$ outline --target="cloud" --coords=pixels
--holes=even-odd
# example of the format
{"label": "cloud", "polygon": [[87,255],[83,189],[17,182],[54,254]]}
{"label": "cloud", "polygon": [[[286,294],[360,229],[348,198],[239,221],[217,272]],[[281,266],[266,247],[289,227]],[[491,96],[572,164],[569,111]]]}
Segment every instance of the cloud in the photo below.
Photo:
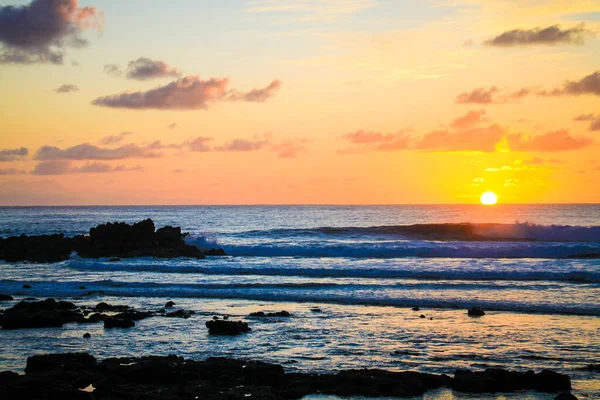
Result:
{"label": "cloud", "polygon": [[129,171],[142,172],[144,171],[143,167],[139,165],[134,167],[126,167],[125,165],[111,166],[110,164],[95,162],[91,163],[87,163],[79,167],[73,166],[71,161],[57,160],[52,161],[43,161],[37,164],[31,172],[34,175],[58,175],[82,173],[98,173],[121,172]]}
{"label": "cloud", "polygon": [[34,159],[44,161],[69,160],[114,160],[130,158],[153,158],[161,156],[149,146],[141,146],[134,144],[129,144],[114,148],[103,148],[87,143],[82,144],[62,149],[52,146],[42,146],[36,153]]}
{"label": "cloud", "polygon": [[588,130],[593,131],[600,131],[600,114],[597,115],[593,114],[583,114],[574,118],[574,121],[588,121],[590,122]]}
{"label": "cloud", "polygon": [[511,150],[516,151],[549,152],[569,151],[578,150],[589,146],[593,144],[593,140],[583,136],[571,136],[567,130],[560,130],[526,138],[522,133],[507,135],[507,141]]}
{"label": "cloud", "polygon": [[405,131],[401,130],[395,133],[385,134],[378,132],[373,132],[360,130],[344,135],[344,138],[354,144],[359,145],[358,148],[341,150],[338,152],[349,154],[354,153],[358,153],[366,151],[392,151],[406,149],[410,148],[412,139]]}
{"label": "cloud", "polygon": [[91,104],[101,106],[115,108],[142,109],[157,109],[164,110],[175,109],[184,110],[207,109],[209,104],[222,100],[257,102],[263,102],[273,95],[280,85],[278,80],[273,81],[270,85],[263,89],[255,89],[247,93],[243,93],[228,89],[229,78],[212,78],[208,80],[202,80],[197,76],[190,75],[167,84],[147,91],[128,92],[96,98]]}
{"label": "cloud", "polygon": [[0,150],[0,162],[5,162],[19,160],[24,159],[29,154],[29,150],[24,147],[13,149],[6,149]]}
{"label": "cloud", "polygon": [[513,92],[508,92],[505,90],[501,90],[495,86],[489,87],[482,87],[474,89],[470,92],[466,92],[459,94],[455,100],[456,103],[461,104],[500,104],[512,102],[519,100],[527,96],[531,93],[531,90],[527,88],[523,88]]}
{"label": "cloud", "polygon": [[127,79],[144,80],[168,77],[177,77],[181,76],[181,71],[178,69],[170,66],[166,63],[162,61],[148,59],[150,58],[141,57],[136,60],[128,62]]}
{"label": "cloud", "polygon": [[0,169],[0,176],[13,175],[17,175],[24,174],[27,172],[23,170],[19,170],[15,168],[6,168],[4,169]]}
{"label": "cloud", "polygon": [[300,138],[302,139],[292,139],[284,140],[280,142],[271,144],[270,150],[275,152],[282,158],[295,158],[300,154],[308,151],[306,145],[309,141],[306,139]]}
{"label": "cloud", "polygon": [[177,123],[173,123],[169,125],[166,127],[169,129],[175,129],[179,126],[178,125]]}
{"label": "cloud", "polygon": [[576,81],[566,81],[562,87],[549,92],[544,91],[537,93],[544,96],[555,96],[572,95],[576,96],[590,94],[600,96],[600,71],[597,71]]}
{"label": "cloud", "polygon": [[452,127],[457,128],[465,128],[472,127],[484,121],[483,117],[487,111],[482,109],[480,110],[473,110],[468,112],[463,116],[456,118],[451,124]]}
{"label": "cloud", "polygon": [[258,140],[234,139],[222,146],[215,148],[216,151],[223,151],[242,152],[255,151],[263,149],[267,144],[269,140],[268,139]]}
{"label": "cloud", "polygon": [[492,152],[496,150],[497,144],[501,141],[505,134],[505,130],[497,124],[493,124],[486,127],[479,127],[459,129],[455,131],[443,130],[434,131],[427,134],[418,142],[414,145],[416,149],[429,150],[456,151],[475,151]]}
{"label": "cloud", "polygon": [[123,141],[125,137],[133,134],[133,132],[122,132],[117,135],[112,135],[106,136],[100,139],[99,142],[100,144],[109,145],[117,144]]}
{"label": "cloud", "polygon": [[508,187],[512,187],[516,186],[519,182],[519,180],[514,178],[509,179],[505,180],[504,186]]}
{"label": "cloud", "polygon": [[64,47],[79,48],[86,46],[88,42],[79,35],[84,29],[93,28],[101,30],[103,23],[103,14],[94,7],[78,7],[78,0],[33,0],[30,4],[19,6],[0,6],[0,42],[5,47],[0,56],[0,63],[12,63],[21,64],[44,63],[62,64],[64,59]]}
{"label": "cloud", "polygon": [[214,138],[206,137],[197,137],[192,140],[185,143],[190,151],[193,152],[208,152],[212,150],[212,147],[207,143],[212,141],[213,139]]}
{"label": "cloud", "polygon": [[281,86],[281,81],[276,79],[272,82],[266,87],[261,89],[254,89],[246,93],[233,93],[229,96],[230,100],[236,101],[257,102],[264,102],[274,95],[278,91]]}
{"label": "cloud", "polygon": [[105,64],[103,68],[104,73],[114,77],[118,77],[122,76],[123,72],[120,66],[116,64]]}
{"label": "cloud", "polygon": [[54,91],[58,93],[66,93],[75,92],[79,91],[79,89],[76,85],[70,84],[63,84],[63,85],[56,89]]}
{"label": "cloud", "polygon": [[517,29],[505,32],[494,38],[484,42],[487,46],[506,47],[536,45],[576,44],[583,44],[585,35],[592,33],[586,29],[583,23],[573,27],[574,28],[562,30],[559,25],[554,25],[543,28],[538,27],[531,29]]}

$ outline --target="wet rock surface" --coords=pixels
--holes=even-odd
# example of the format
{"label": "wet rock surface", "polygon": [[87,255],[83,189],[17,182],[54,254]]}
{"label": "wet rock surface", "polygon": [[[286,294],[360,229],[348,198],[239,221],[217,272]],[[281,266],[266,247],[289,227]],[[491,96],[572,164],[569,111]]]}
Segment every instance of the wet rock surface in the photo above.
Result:
{"label": "wet rock surface", "polygon": [[534,373],[534,371],[522,372],[509,371],[502,369],[487,369],[478,373],[467,370],[456,370],[452,384],[452,388],[459,391],[474,393],[501,392],[511,392],[519,390],[533,390],[543,392],[549,392],[566,391],[571,390],[571,384],[569,376],[548,370],[544,370],[538,373]]}
{"label": "wet rock surface", "polygon": [[250,313],[249,317],[290,317],[293,315],[287,311],[283,310],[284,311],[266,313],[262,311]]}
{"label": "wet rock surface", "polygon": [[484,316],[485,314],[484,310],[482,308],[478,307],[474,306],[476,307],[471,307],[468,311],[468,316],[475,317]]}
{"label": "wet rock surface", "polygon": [[[181,233],[181,228],[168,226],[155,230],[155,226],[151,218],[131,225],[123,222],[118,222],[103,224],[90,229],[89,235],[78,235],[74,237],[66,237],[62,234],[31,236],[24,235],[5,238],[0,238],[0,259],[13,262],[19,261],[42,262],[55,262],[67,260],[72,252],[77,252],[81,257],[94,258],[106,257],[116,261],[121,258],[144,257],[170,258],[181,257],[204,258],[205,253],[196,247],[186,244],[184,240],[186,234]],[[205,255],[218,256],[226,255],[222,249],[210,249]]]}
{"label": "wet rock surface", "polygon": [[232,321],[213,319],[215,320],[207,321],[205,324],[209,331],[209,335],[222,335],[233,336],[237,335],[251,331],[251,329],[246,322],[238,321]]}
{"label": "wet rock surface", "polygon": [[[99,361],[88,353],[34,355],[28,358],[25,376],[10,372],[0,373],[0,391],[5,399],[48,399],[52,398],[99,399],[243,399],[251,398],[268,399],[299,399],[310,394],[325,394],[342,396],[395,397],[421,396],[429,390],[445,387],[457,388],[456,380],[466,376],[466,371],[457,371],[458,377],[412,372],[392,372],[381,370],[348,370],[330,374],[286,373],[282,366],[269,363],[222,358],[210,358],[204,361],[187,360],[177,356],[129,358],[110,358]],[[554,384],[549,388],[544,385],[549,377],[563,383],[568,380],[568,376],[545,372],[516,379],[521,383],[502,387],[507,391],[520,390],[524,386],[528,389],[550,391],[560,385]],[[502,370],[504,375],[516,377],[522,374]],[[556,398],[565,399],[575,398],[567,392]],[[497,388],[491,384],[486,392],[494,392]],[[92,392],[82,390],[93,386]]]}

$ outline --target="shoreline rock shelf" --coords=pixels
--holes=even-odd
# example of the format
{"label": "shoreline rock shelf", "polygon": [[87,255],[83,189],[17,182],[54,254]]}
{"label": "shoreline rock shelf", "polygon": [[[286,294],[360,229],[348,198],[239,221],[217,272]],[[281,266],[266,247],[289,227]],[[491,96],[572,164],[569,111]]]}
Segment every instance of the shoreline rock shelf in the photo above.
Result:
{"label": "shoreline rock shelf", "polygon": [[184,239],[187,234],[181,232],[181,228],[168,226],[155,230],[155,226],[151,218],[131,225],[123,222],[108,223],[96,226],[90,229],[89,235],[79,235],[72,237],[67,237],[63,234],[31,236],[24,235],[5,238],[0,238],[0,260],[12,262],[22,261],[39,262],[55,262],[67,260],[72,252],[76,252],[80,256],[86,258],[110,258],[114,259],[140,257],[173,258],[180,257],[203,258],[207,256],[222,256],[227,254],[221,249],[212,249],[205,251],[186,243]]}
{"label": "shoreline rock shelf", "polygon": [[[154,399],[243,399],[247,398],[272,399],[298,399],[311,394],[323,394],[343,396],[396,397],[420,396],[430,390],[446,387],[454,390],[479,393],[508,392],[531,390],[546,392],[565,392],[571,390],[570,377],[550,371],[524,373],[494,369],[481,372],[457,371],[454,377],[416,372],[393,372],[375,369],[345,370],[336,373],[316,374],[297,372],[287,373],[281,365],[226,358],[209,358],[204,361],[191,360],[176,356],[150,356],[135,358],[109,358],[100,361],[88,353],[58,354],[36,355],[28,358],[25,375],[9,372],[0,373],[0,391],[6,399],[35,399],[58,398],[99,399],[135,398]],[[92,391],[81,391],[91,387]]]}

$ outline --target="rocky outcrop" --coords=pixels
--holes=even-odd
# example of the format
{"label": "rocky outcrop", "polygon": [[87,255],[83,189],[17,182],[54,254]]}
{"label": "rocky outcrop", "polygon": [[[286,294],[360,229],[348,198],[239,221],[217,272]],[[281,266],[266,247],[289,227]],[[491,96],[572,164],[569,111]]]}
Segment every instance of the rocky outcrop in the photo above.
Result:
{"label": "rocky outcrop", "polygon": [[127,329],[135,326],[135,322],[131,319],[127,318],[117,318],[110,317],[104,320],[104,328],[107,329],[118,328],[122,328]]}
{"label": "rocky outcrop", "polygon": [[473,372],[466,370],[456,370],[452,384],[452,388],[459,391],[474,393],[505,392],[511,392],[519,390],[532,390],[544,392],[549,392],[566,391],[571,390],[571,384],[569,376],[561,374],[548,370],[544,370],[536,374],[532,371],[526,372],[521,372],[509,371],[502,369],[486,369],[485,371],[479,372]]}
{"label": "rocky outcrop", "polygon": [[56,327],[62,327],[64,323],[75,322],[83,318],[83,314],[73,303],[51,299],[38,302],[32,302],[22,301],[5,311],[2,320],[2,329],[7,330],[29,328]]}
{"label": "rocky outcrop", "polygon": [[0,294],[0,301],[7,301],[14,300],[14,298],[12,296],[3,294]]}
{"label": "rocky outcrop", "polygon": [[237,335],[251,331],[251,329],[246,322],[238,321],[213,320],[206,322],[206,326],[209,330],[209,335],[225,335],[232,336]]}
{"label": "rocky outcrop", "polygon": [[[372,369],[343,371],[329,374],[286,373],[280,365],[224,358],[210,358],[204,361],[186,360],[178,356],[127,358],[110,358],[99,362],[91,355],[84,353],[33,356],[28,358],[25,376],[10,372],[0,373],[0,391],[5,399],[47,399],[52,398],[97,399],[119,399],[123,398],[164,399],[174,400],[199,398],[208,399],[300,399],[311,394],[320,394],[344,396],[391,397],[422,396],[425,392],[442,387],[455,387],[456,378],[440,375],[411,372],[392,372]],[[505,387],[508,391],[519,390],[517,384]],[[93,393],[81,391],[93,385]],[[560,399],[570,399],[565,392]],[[525,382],[537,378],[524,378]],[[564,376],[557,374],[562,382]],[[496,387],[490,386],[491,393]]]}
{"label": "rocky outcrop", "polygon": [[4,239],[0,238],[0,259],[13,262],[20,261],[43,262],[56,262],[68,259],[72,252],[77,252],[80,256],[90,258],[98,258],[105,257],[114,260],[121,258],[144,257],[170,258],[181,257],[204,258],[204,255],[226,255],[222,249],[212,249],[204,253],[196,247],[185,243],[181,228],[168,226],[155,230],[155,226],[151,218],[131,225],[123,222],[108,223],[100,225],[90,229],[89,236],[79,235],[72,237],[66,237],[62,234],[33,236],[24,235],[11,237]]}

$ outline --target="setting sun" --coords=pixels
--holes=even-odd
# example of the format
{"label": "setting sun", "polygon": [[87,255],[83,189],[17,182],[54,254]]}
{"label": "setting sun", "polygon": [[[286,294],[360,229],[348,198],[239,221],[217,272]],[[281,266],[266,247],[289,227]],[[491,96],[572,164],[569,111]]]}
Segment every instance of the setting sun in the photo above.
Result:
{"label": "setting sun", "polygon": [[496,194],[492,192],[486,192],[481,195],[480,200],[483,205],[492,205],[496,204],[498,199]]}

